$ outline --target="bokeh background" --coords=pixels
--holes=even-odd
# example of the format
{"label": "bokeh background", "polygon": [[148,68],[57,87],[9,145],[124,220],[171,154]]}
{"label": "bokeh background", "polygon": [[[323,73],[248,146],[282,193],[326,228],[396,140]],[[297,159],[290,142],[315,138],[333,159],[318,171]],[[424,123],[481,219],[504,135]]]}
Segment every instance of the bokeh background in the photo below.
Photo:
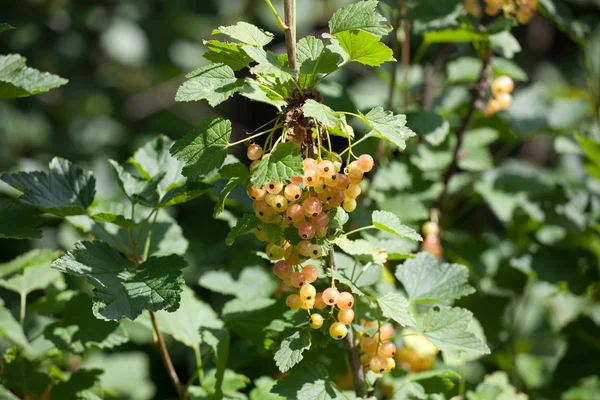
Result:
{"label": "bokeh background", "polygon": [[[283,38],[263,0],[1,0],[0,20],[18,28],[0,35],[0,53],[20,53],[28,58],[28,65],[70,79],[67,85],[44,94],[27,98],[0,102],[0,171],[44,169],[51,158],[59,155],[96,172],[98,197],[108,200],[119,196],[118,187],[106,159],[110,158],[124,162],[135,149],[159,132],[177,140],[206,116],[219,115],[232,120],[234,128],[233,140],[239,140],[244,134],[272,119],[275,110],[238,96],[212,110],[206,103],[175,103],[174,96],[186,73],[208,63],[202,56],[206,49],[201,40],[210,38],[212,29],[244,19],[277,34],[271,49],[284,52]],[[523,49],[514,59],[531,77],[531,81],[517,85],[515,101],[519,105],[509,110],[510,127],[501,132],[512,139],[492,148],[493,153],[525,160],[540,166],[554,166],[563,161],[557,154],[555,143],[557,130],[575,125],[589,117],[588,92],[581,48],[544,16],[537,15],[531,23],[513,30]],[[257,246],[253,238],[244,238],[233,252],[223,244],[228,230],[227,212],[216,222],[212,221],[213,200],[205,197],[178,208],[175,215],[189,243],[188,258],[192,264],[186,279],[193,283],[205,270],[248,265]],[[111,369],[116,383],[122,370],[132,378],[126,384],[132,388],[126,398],[166,398],[173,393],[158,354],[141,331],[138,340],[119,350],[124,356],[111,358]],[[376,73],[361,66],[354,66],[334,75],[321,89],[329,105],[338,110],[363,110],[386,103],[391,64]],[[46,216],[42,241],[0,240],[0,262],[4,262],[34,247],[71,248],[79,234],[71,226]],[[333,12],[351,0],[298,0],[298,37],[308,34],[320,36]],[[229,366],[253,378],[275,372],[269,354],[259,353],[242,340],[233,344]],[[573,28],[589,33],[600,18],[600,0],[570,0],[569,5],[576,23]],[[416,66],[409,71],[410,109],[421,100],[424,81],[430,67]],[[500,225],[488,209],[482,208],[465,216],[464,226]],[[177,367],[183,371],[194,362],[187,351],[174,344]],[[227,297],[196,287],[199,293],[218,307]],[[466,44],[449,48],[449,61],[472,52]],[[423,60],[423,65],[429,65],[444,47],[430,48]],[[16,193],[0,182],[0,195],[11,196]],[[413,55],[422,40],[416,36],[411,39]],[[562,389],[577,381],[577,375],[556,387]],[[447,94],[438,101],[449,105],[454,99]],[[376,144],[371,142],[363,150],[374,153]],[[581,131],[591,136],[600,134],[596,129]],[[445,77],[443,69],[439,77],[441,92]],[[396,111],[404,111],[399,104],[401,96],[397,95]],[[560,93],[560,104],[553,100],[554,93]],[[241,204],[232,207],[243,207],[242,195],[238,193]],[[499,325],[503,315],[494,315]],[[493,361],[502,366],[503,359]],[[586,367],[593,373],[593,364]]]}

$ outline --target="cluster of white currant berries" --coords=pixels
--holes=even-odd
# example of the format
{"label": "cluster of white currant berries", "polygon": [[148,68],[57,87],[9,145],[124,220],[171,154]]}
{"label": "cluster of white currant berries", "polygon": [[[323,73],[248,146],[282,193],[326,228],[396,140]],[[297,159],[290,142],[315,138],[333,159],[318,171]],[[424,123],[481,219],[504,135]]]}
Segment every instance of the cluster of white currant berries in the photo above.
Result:
{"label": "cluster of white currant berries", "polygon": [[443,248],[441,243],[440,232],[440,228],[437,222],[433,221],[426,221],[422,227],[422,231],[424,235],[424,239],[422,243],[422,249],[428,252],[434,256],[438,260],[442,258],[443,254]]}
{"label": "cluster of white currant berries", "polygon": [[514,88],[514,82],[510,77],[504,75],[496,77],[491,85],[492,93],[492,97],[489,101],[486,108],[486,116],[492,116],[498,112],[507,109],[512,102],[512,96],[511,94]]}
{"label": "cluster of white currant berries", "polygon": [[[390,324],[383,324],[373,336],[363,335],[360,342],[360,348],[363,353],[360,357],[361,363],[364,369],[369,369],[376,373],[390,372],[396,365],[394,358],[396,354],[396,346],[390,339],[394,332],[394,327]],[[378,322],[372,321],[362,325],[365,329],[378,327]]]}
{"label": "cluster of white currant berries", "polygon": [[[309,322],[310,328],[317,329],[322,327],[326,319],[332,322],[329,328],[330,336],[339,341],[347,335],[347,327],[354,318],[353,306],[354,298],[350,292],[340,292],[333,286],[320,292],[312,285],[319,277],[319,270],[316,265],[310,264],[303,265],[310,259],[320,259],[323,255],[324,239],[328,236],[329,212],[341,206],[347,212],[355,211],[357,205],[356,200],[361,193],[360,184],[364,175],[374,167],[374,159],[365,153],[346,166],[346,173],[342,173],[342,164],[336,160],[305,158],[303,162],[303,176],[295,176],[284,182],[270,182],[262,187],[248,187],[247,194],[253,201],[254,214],[265,224],[277,224],[284,230],[292,226],[296,229],[301,240],[297,243],[293,244],[283,238],[266,246],[266,253],[269,259],[276,262],[273,268],[275,274],[286,285],[299,291],[287,296],[286,303],[290,309],[322,310],[331,306],[331,311],[324,316],[317,312],[310,314]],[[252,162],[251,169],[263,158],[268,156],[257,143],[248,146],[247,155]],[[256,228],[255,234],[259,240],[270,242],[262,224]],[[336,308],[339,310],[335,322],[334,312]]]}
{"label": "cluster of white currant berries", "polygon": [[[494,16],[502,12],[507,18],[513,15],[517,18],[518,22],[522,24],[526,24],[535,16],[537,0],[484,0],[485,4],[485,12],[487,15]],[[466,11],[477,18],[481,17],[483,13],[482,8],[478,0],[462,0]]]}
{"label": "cluster of white currant berries", "polygon": [[396,360],[401,368],[408,372],[421,372],[429,370],[434,366],[439,349],[422,335],[415,332],[409,329],[403,329],[401,333],[403,336],[403,346],[400,347],[396,353]]}

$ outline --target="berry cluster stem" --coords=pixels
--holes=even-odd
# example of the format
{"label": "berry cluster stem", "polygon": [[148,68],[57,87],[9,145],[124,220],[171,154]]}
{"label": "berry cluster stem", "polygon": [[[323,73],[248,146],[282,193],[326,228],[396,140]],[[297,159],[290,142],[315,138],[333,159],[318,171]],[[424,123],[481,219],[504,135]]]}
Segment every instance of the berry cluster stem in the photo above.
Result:
{"label": "berry cluster stem", "polygon": [[[358,398],[365,398],[365,380],[363,368],[360,359],[357,347],[354,338],[352,326],[343,340],[344,340],[352,372],[355,392]],[[331,271],[337,271],[337,265],[335,259],[334,245],[330,245],[330,252],[329,259]],[[337,289],[341,291],[341,288]]]}

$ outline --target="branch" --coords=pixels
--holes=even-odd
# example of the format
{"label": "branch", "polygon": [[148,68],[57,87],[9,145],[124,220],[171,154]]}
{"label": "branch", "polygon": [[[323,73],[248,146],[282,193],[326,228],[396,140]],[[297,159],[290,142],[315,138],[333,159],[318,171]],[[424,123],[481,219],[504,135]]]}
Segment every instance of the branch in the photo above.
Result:
{"label": "branch", "polygon": [[[365,397],[365,381],[363,368],[359,358],[358,349],[355,342],[352,327],[350,327],[344,340],[352,372],[355,390],[357,397],[361,398],[361,399]],[[332,271],[337,271],[337,266],[335,260],[334,246],[330,245],[330,251],[329,264]],[[338,284],[338,290],[342,290],[341,289]]]}
{"label": "branch", "polygon": [[441,193],[436,202],[435,208],[441,209],[441,204],[447,192],[447,187],[451,178],[458,170],[459,153],[461,149],[465,133],[469,129],[474,112],[483,108],[482,100],[486,93],[488,84],[490,60],[491,58],[491,52],[488,52],[482,59],[482,69],[477,83],[472,92],[472,99],[467,112],[463,119],[460,127],[456,134],[457,138],[456,146],[453,153],[452,162],[445,172],[442,177],[443,188]]}
{"label": "branch", "polygon": [[154,312],[149,309],[149,313],[151,318],[152,325],[156,335],[156,339],[162,359],[169,373],[170,378],[178,394],[179,398],[183,400],[186,399],[186,393],[184,388],[180,382],[179,378],[176,372],[169,354],[163,337],[158,325],[158,323]]}
{"label": "branch", "polygon": [[295,0],[284,0],[284,11],[285,25],[287,28],[285,31],[285,36],[286,46],[288,57],[288,62],[289,66],[293,69],[295,73],[295,78],[297,82],[298,78],[298,71],[296,55],[296,37],[295,14]]}

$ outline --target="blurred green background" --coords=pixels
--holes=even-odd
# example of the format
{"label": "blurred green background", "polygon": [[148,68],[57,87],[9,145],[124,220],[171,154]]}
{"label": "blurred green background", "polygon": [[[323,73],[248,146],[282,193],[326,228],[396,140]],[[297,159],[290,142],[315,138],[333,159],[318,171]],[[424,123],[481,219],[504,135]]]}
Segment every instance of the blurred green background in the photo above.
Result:
{"label": "blurred green background", "polygon": [[[96,173],[98,198],[111,199],[119,196],[118,187],[106,158],[124,162],[135,149],[160,132],[177,140],[207,115],[220,115],[233,121],[233,141],[273,118],[276,109],[237,96],[213,110],[205,103],[174,103],[175,92],[188,72],[209,62],[201,56],[206,50],[201,41],[210,38],[212,29],[244,20],[276,33],[277,37],[271,47],[280,52],[284,51],[283,38],[263,0],[137,0],[133,1],[53,0],[3,0],[0,4],[0,22],[7,22],[18,29],[0,35],[0,54],[19,53],[28,58],[28,65],[69,79],[68,85],[44,94],[22,99],[0,102],[0,172],[43,169],[53,156],[65,157]],[[531,81],[517,86],[515,93],[516,107],[510,108],[508,122],[493,121],[504,139],[502,145],[492,147],[493,154],[501,153],[544,167],[562,166],[570,159],[559,157],[555,149],[556,131],[573,126],[590,136],[600,136],[597,129],[588,129],[578,123],[589,116],[589,104],[577,100],[587,96],[581,48],[543,16],[537,15],[530,24],[512,30],[523,48],[514,60],[531,76]],[[234,269],[261,262],[249,251],[258,248],[253,238],[243,237],[233,251],[223,243],[228,230],[227,213],[217,223],[212,220],[213,200],[205,197],[178,208],[175,216],[189,242],[187,280],[194,284],[203,271],[225,267]],[[354,66],[335,74],[320,88],[328,104],[337,110],[363,110],[385,104],[392,65],[387,65],[376,73],[364,67]],[[120,371],[139,370],[139,376],[131,376],[139,391],[128,398],[166,398],[173,393],[157,353],[143,331],[137,340],[118,350],[125,355],[112,358],[114,379],[118,380]],[[70,248],[80,235],[70,226],[46,215],[43,241],[0,240],[0,263],[9,260],[33,247]],[[319,37],[326,29],[328,19],[337,8],[353,2],[349,0],[298,0],[298,37],[311,34]],[[233,341],[229,367],[254,379],[263,374],[276,375],[270,354],[258,351],[245,341]],[[600,17],[600,1],[569,1],[570,8],[588,36]],[[466,307],[483,309],[475,313],[479,318],[494,309],[488,321],[482,321],[488,335],[494,336],[488,329],[501,325],[505,303],[479,303],[476,296]],[[476,207],[461,224],[476,231],[498,228],[499,223],[486,208]],[[410,110],[421,100],[424,81],[429,71],[425,66],[415,66],[409,71]],[[185,380],[186,365],[194,364],[187,350],[174,344],[174,359]],[[444,90],[444,96],[436,100],[437,111],[460,104],[463,92],[450,93]],[[226,297],[199,288],[201,294],[217,308],[225,302]],[[462,55],[474,55],[468,44],[450,48],[450,62]],[[423,61],[429,65],[442,49],[442,45],[429,49]],[[524,276],[504,275],[513,285],[524,286]],[[16,192],[0,182],[0,195],[14,196]],[[557,387],[563,389],[576,382],[581,374],[576,374]],[[469,251],[484,251],[476,246],[454,257],[469,259]],[[413,55],[422,40],[416,36],[411,40]],[[559,92],[562,104],[546,101]],[[500,352],[493,362],[501,367],[505,361]],[[401,95],[396,95],[396,111],[405,112],[399,105]],[[375,143],[370,143],[363,150],[374,153]],[[149,361],[151,366],[151,383],[145,373]],[[446,117],[455,125],[456,114],[448,113]],[[243,202],[243,191],[232,197]],[[581,168],[581,161],[570,166]],[[453,239],[460,244],[460,234]],[[281,9],[282,0],[274,3]],[[414,221],[428,217],[420,215]],[[586,370],[593,371],[593,363]]]}

